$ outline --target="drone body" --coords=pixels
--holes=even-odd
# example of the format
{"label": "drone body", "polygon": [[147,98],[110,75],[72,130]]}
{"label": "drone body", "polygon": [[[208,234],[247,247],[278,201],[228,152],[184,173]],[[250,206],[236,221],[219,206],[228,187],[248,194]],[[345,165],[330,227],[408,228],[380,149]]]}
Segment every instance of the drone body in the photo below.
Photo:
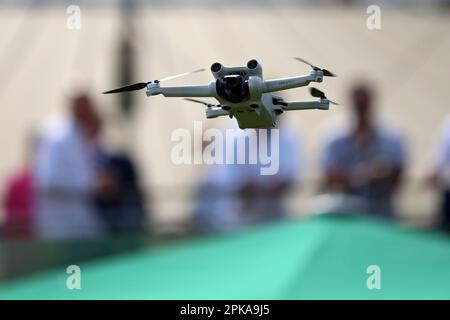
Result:
{"label": "drone body", "polygon": [[[151,82],[135,84],[112,90],[104,93],[113,93],[137,90],[146,88],[147,97],[161,94],[166,97],[183,97],[190,101],[206,105],[205,111],[207,119],[223,116],[235,117],[241,129],[252,128],[276,128],[276,121],[278,116],[286,111],[312,109],[329,110],[329,103],[334,103],[326,98],[322,92],[315,88],[311,88],[311,94],[318,99],[307,101],[285,102],[282,97],[272,94],[275,92],[309,85],[310,82],[322,82],[324,76],[335,76],[326,69],[320,69],[299,58],[295,58],[308,64],[313,68],[308,75],[270,80],[264,80],[261,65],[255,60],[248,61],[247,65],[242,67],[226,67],[219,63],[212,64],[211,69],[214,79],[208,85],[164,87],[160,85],[163,81],[190,74],[187,73]],[[197,97],[213,97],[220,103],[216,105],[193,99]],[[192,73],[204,70],[200,69]]]}

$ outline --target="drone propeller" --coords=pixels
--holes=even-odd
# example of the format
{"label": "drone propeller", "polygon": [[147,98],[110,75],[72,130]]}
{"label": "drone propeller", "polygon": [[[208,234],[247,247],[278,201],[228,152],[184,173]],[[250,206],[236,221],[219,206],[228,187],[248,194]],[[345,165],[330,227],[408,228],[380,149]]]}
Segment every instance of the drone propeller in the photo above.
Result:
{"label": "drone propeller", "polygon": [[294,59],[301,62],[306,64],[310,66],[315,70],[319,70],[322,71],[324,76],[332,77],[336,77],[337,76],[330,71],[326,69],[322,69],[310,63],[302,58],[298,57],[293,57],[293,59]]}
{"label": "drone propeller", "polygon": [[137,83],[125,86],[111,90],[102,93],[105,94],[116,93],[132,91],[140,90],[146,87],[148,83],[152,83],[150,82],[146,83],[144,82],[140,82],[142,83]]}
{"label": "drone propeller", "polygon": [[184,100],[185,100],[196,103],[202,104],[208,107],[210,107],[214,106],[214,105],[200,100],[188,98],[184,98]]}
{"label": "drone propeller", "polygon": [[316,88],[312,87],[311,86],[310,91],[311,95],[314,97],[320,98],[321,99],[325,99],[329,101],[331,103],[335,105],[339,105],[339,104],[335,102],[328,99],[323,92]]}
{"label": "drone propeller", "polygon": [[155,80],[156,83],[159,83],[156,81],[163,82],[161,81],[166,81],[174,79],[185,76],[190,75],[196,73],[205,71],[205,69],[203,68],[188,72],[187,72],[179,74],[176,75],[163,78],[160,80]]}
{"label": "drone propeller", "polygon": [[[153,83],[150,81],[148,82],[142,82],[129,85],[110,90],[102,93],[105,94],[116,93],[132,91],[140,90],[146,88],[148,84]],[[204,71],[206,69],[199,69],[193,71],[179,74],[172,76],[166,77],[159,80],[154,80],[153,82],[156,83],[160,83],[160,82],[174,79],[192,74]]]}

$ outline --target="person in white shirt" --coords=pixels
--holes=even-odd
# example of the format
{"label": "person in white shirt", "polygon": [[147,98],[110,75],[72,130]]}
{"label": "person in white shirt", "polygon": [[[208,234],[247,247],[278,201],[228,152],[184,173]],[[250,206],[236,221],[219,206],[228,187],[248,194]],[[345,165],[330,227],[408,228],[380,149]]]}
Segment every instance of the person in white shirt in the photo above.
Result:
{"label": "person in white shirt", "polygon": [[[197,209],[196,213],[197,223],[201,231],[208,232],[217,232],[237,230],[241,227],[281,219],[288,215],[284,201],[286,195],[296,183],[300,172],[301,156],[299,145],[299,138],[291,128],[281,123],[281,127],[277,128],[278,140],[271,136],[275,131],[263,129],[255,129],[258,144],[255,151],[260,154],[262,139],[266,141],[269,152],[276,152],[272,142],[278,144],[278,154],[270,154],[271,160],[278,162],[270,164],[277,170],[268,174],[262,174],[262,168],[268,168],[268,165],[262,163],[259,157],[256,164],[251,164],[249,160],[249,149],[248,131],[235,128],[235,140],[246,139],[245,149],[246,159],[245,164],[237,164],[236,158],[233,164],[216,164],[208,166],[197,193]],[[260,132],[264,130],[267,134],[267,140]],[[237,142],[234,156],[237,156]],[[224,154],[231,151],[226,149]]]}
{"label": "person in white shirt", "polygon": [[36,221],[36,234],[45,239],[59,240],[96,237],[102,234],[103,225],[96,216],[92,198],[96,182],[96,163],[101,152],[97,138],[100,128],[100,120],[87,94],[81,93],[73,97],[70,102],[69,118],[53,122],[42,134],[39,141],[35,165],[36,182],[38,193],[38,207]]}

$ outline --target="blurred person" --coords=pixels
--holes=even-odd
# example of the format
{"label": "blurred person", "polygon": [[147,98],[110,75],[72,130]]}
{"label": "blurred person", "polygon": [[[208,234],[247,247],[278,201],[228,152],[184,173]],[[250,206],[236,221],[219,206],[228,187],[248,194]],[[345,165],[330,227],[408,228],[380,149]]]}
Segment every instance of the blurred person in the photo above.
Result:
{"label": "blurred person", "polygon": [[37,151],[36,164],[36,184],[38,191],[38,210],[36,220],[36,232],[41,238],[56,240],[91,238],[101,235],[104,227],[96,215],[93,200],[98,162],[102,152],[99,136],[101,125],[100,119],[89,96],[85,92],[75,94],[71,97],[68,117],[54,122],[43,132]]}
{"label": "blurred person", "polygon": [[11,176],[6,185],[5,192],[3,199],[3,209],[5,213],[5,220],[2,226],[1,231],[2,235],[8,237],[22,237],[29,238],[33,236],[33,225],[35,216],[36,206],[35,182],[33,174],[32,163],[35,156],[36,137],[33,136],[27,140],[26,153],[26,158],[22,168]]}
{"label": "blurred person", "polygon": [[357,84],[351,92],[353,119],[353,124],[341,134],[337,134],[327,142],[323,155],[322,162],[324,173],[324,184],[325,188],[337,191],[347,195],[355,203],[355,198],[361,200],[359,209],[367,213],[387,217],[393,217],[393,197],[402,180],[405,166],[406,158],[405,144],[402,138],[379,125],[375,120],[374,109],[374,92],[368,84]]}
{"label": "blurred person", "polygon": [[447,120],[445,124],[438,148],[435,163],[431,177],[431,183],[439,189],[440,195],[440,205],[441,223],[444,228],[450,230],[450,120]]}
{"label": "blurred person", "polygon": [[239,224],[236,204],[231,194],[232,187],[224,182],[225,180],[223,174],[226,170],[222,170],[225,165],[212,165],[206,169],[195,191],[194,197],[195,201],[194,216],[194,222],[196,230],[202,233],[211,233],[226,232],[236,230]]}
{"label": "blurred person", "polygon": [[[200,185],[198,192],[201,208],[196,214],[204,231],[210,232],[217,231],[229,231],[238,229],[244,226],[282,219],[288,215],[285,205],[285,197],[295,184],[300,170],[301,157],[298,145],[298,139],[293,130],[281,121],[278,129],[279,137],[278,171],[272,175],[261,175],[261,168],[266,166],[262,164],[259,158],[256,164],[244,163],[246,164],[218,164],[207,167],[207,172]],[[268,149],[272,151],[271,141],[272,129],[255,129],[258,144],[256,150],[260,154],[260,132],[264,130],[267,134]],[[235,139],[247,139],[246,130],[234,129],[238,131]],[[246,142],[246,153],[248,161],[249,149],[249,144]]]}
{"label": "blurred person", "polygon": [[[194,223],[197,230],[203,233],[211,233],[233,231],[238,227],[238,219],[237,204],[232,195],[233,191],[233,187],[230,183],[230,173],[232,164],[228,164],[224,163],[220,164],[214,164],[204,165],[194,196]],[[227,129],[237,130],[235,123],[227,122],[227,124],[216,128],[225,138]],[[203,140],[202,149],[203,153],[208,144]],[[224,153],[226,151],[224,143]]]}
{"label": "blurred person", "polygon": [[[240,216],[241,224],[246,225],[257,223],[279,220],[288,216],[288,212],[285,203],[285,198],[288,193],[296,184],[301,167],[302,161],[299,145],[299,138],[292,129],[285,124],[281,118],[277,129],[279,134],[279,153],[278,158],[279,164],[278,171],[272,175],[261,175],[261,169],[263,166],[260,161],[256,164],[237,165],[235,169],[237,171],[234,176],[235,196],[239,199],[240,205]],[[267,136],[268,148],[273,150],[271,135],[274,133],[273,129],[257,129],[258,134],[262,130],[267,131]],[[258,141],[258,146],[257,150],[259,155],[261,141]],[[258,139],[262,136],[258,135]]]}
{"label": "blurred person", "polygon": [[97,188],[95,198],[97,212],[111,234],[145,232],[147,227],[146,216],[146,212],[144,208],[144,196],[139,186],[137,170],[131,158],[124,153],[114,155],[106,155],[99,168],[97,180]]}

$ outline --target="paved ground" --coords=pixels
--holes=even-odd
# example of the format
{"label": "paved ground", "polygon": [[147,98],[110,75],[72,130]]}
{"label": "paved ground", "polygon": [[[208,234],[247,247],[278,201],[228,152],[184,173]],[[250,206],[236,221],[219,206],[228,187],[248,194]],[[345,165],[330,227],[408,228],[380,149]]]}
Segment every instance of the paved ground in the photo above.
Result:
{"label": "paved ground", "polygon": [[[344,105],[329,112],[300,112],[290,114],[289,119],[299,130],[306,157],[307,179],[316,179],[318,174],[317,160],[325,130],[346,117],[348,85],[362,76],[367,76],[378,85],[380,116],[407,136],[410,149],[410,177],[416,180],[422,178],[429,168],[440,127],[448,112],[449,90],[450,20],[446,14],[434,10],[408,11],[391,8],[382,10],[382,30],[372,31],[366,29],[366,8],[324,8],[278,6],[274,3],[257,8],[248,6],[207,8],[184,6],[176,8],[167,6],[147,7],[140,10],[135,20],[137,28],[138,82],[208,66],[217,60],[227,65],[239,65],[254,57],[263,64],[266,77],[291,76],[307,72],[308,68],[291,60],[291,56],[301,56],[338,73],[340,77],[320,84],[328,95]],[[67,30],[65,6],[28,10],[3,6],[0,10],[0,28],[3,32],[0,38],[0,102],[3,115],[0,119],[0,183],[20,163],[23,152],[23,142],[30,129],[40,125],[49,114],[65,110],[62,89],[63,78],[74,71],[84,74],[110,128],[107,133],[109,144],[115,147],[125,146],[135,152],[144,175],[142,181],[156,192],[156,211],[162,220],[178,218],[185,214],[189,190],[178,190],[174,195],[174,185],[189,186],[195,182],[201,170],[199,166],[176,166],[170,161],[171,133],[176,128],[193,129],[193,120],[204,120],[203,108],[175,99],[155,98],[149,101],[142,92],[139,96],[137,110],[132,128],[127,131],[121,124],[114,97],[100,95],[101,91],[118,85],[114,79],[117,36],[121,31],[118,12],[114,8],[82,7],[82,28],[78,31]],[[434,202],[427,189],[409,185],[402,200],[402,212],[412,217],[419,215],[426,218],[433,212]],[[176,84],[208,82],[212,76],[207,72],[172,82]],[[306,209],[311,188],[307,188],[293,199],[293,206]],[[288,99],[309,97],[305,89],[295,89],[285,94]],[[219,120],[210,120],[204,126],[215,126]]]}

